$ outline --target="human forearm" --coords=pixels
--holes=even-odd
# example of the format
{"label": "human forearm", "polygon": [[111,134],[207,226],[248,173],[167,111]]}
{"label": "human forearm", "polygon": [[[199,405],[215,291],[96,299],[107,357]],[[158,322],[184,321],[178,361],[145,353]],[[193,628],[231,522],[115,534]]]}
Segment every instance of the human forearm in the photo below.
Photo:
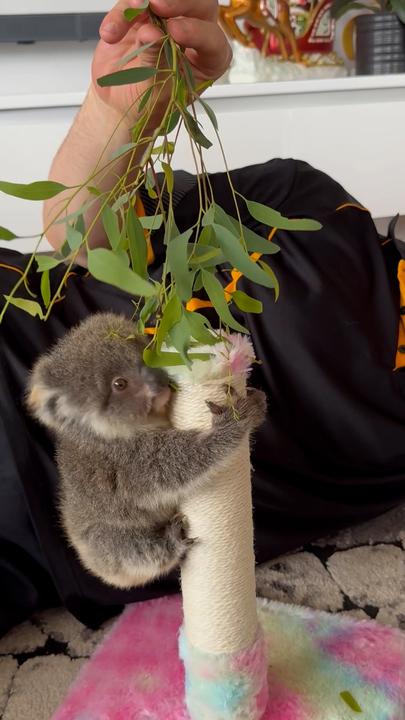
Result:
{"label": "human forearm", "polygon": [[[48,240],[55,249],[59,249],[65,241],[65,224],[51,224],[62,211],[64,215],[76,212],[88,199],[95,200],[86,188],[80,190],[76,187],[86,183],[95,186],[102,192],[111,190],[128,167],[128,155],[115,161],[108,168],[103,170],[110,160],[112,155],[117,148],[130,141],[130,124],[122,119],[118,113],[101,101],[91,87],[85,101],[52,164],[49,177],[53,180],[64,184],[71,189],[44,203],[44,226]],[[106,244],[105,234],[100,220],[95,221],[105,195],[95,201],[85,214],[86,229],[94,225],[89,236],[89,242],[92,247]],[[64,211],[70,197],[72,198]]]}

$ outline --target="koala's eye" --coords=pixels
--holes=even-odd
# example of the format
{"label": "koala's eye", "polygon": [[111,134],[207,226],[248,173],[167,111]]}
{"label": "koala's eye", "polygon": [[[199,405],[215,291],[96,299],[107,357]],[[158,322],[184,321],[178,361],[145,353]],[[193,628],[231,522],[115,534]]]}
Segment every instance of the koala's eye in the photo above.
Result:
{"label": "koala's eye", "polygon": [[115,391],[116,391],[120,392],[126,389],[128,385],[128,381],[124,378],[120,377],[113,379],[112,386]]}

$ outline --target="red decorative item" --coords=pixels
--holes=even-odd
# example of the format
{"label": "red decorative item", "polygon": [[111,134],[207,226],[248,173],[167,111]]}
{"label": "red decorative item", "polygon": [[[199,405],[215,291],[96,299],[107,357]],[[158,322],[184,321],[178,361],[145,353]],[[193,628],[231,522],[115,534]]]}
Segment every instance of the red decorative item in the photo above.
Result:
{"label": "red decorative item", "polygon": [[[310,2],[306,0],[293,0],[289,3],[285,0],[262,0],[261,5],[261,12],[271,25],[275,20],[278,25],[290,24],[296,38],[296,45],[300,54],[323,53],[331,53],[333,49],[334,29],[334,22],[331,16],[331,8],[332,0],[322,0],[318,2]],[[278,36],[272,33],[267,35],[267,48],[263,47],[266,42],[266,36],[261,28],[253,25],[245,20],[244,30],[251,39],[254,45],[267,56],[272,55],[283,55]],[[294,49],[286,37],[286,46],[289,53],[293,55]]]}

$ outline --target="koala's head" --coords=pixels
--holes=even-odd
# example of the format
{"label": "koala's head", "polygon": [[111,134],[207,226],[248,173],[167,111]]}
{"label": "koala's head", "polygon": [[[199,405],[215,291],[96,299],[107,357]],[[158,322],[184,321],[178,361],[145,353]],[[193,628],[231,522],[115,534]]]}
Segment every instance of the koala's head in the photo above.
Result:
{"label": "koala's head", "polygon": [[163,371],[151,369],[145,366],[142,359],[142,353],[148,341],[143,337],[134,335],[134,325],[123,317],[109,313],[95,314],[69,332],[45,355],[36,362],[31,375],[27,403],[33,415],[47,426],[57,431],[61,431],[73,425],[93,432],[107,439],[132,437],[140,429],[167,425],[167,411],[171,395],[168,376]]}

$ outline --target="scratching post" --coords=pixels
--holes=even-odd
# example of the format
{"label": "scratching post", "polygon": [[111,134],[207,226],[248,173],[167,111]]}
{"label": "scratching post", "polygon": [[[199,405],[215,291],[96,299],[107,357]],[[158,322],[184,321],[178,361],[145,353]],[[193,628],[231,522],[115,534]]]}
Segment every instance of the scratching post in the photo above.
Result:
{"label": "scratching post", "polygon": [[[222,466],[204,480],[193,496],[185,501],[182,509],[188,520],[190,537],[198,538],[182,567],[182,583],[184,622],[180,638],[180,653],[186,671],[186,704],[192,720],[260,720],[267,704],[266,662],[264,644],[257,617],[255,587],[249,441],[247,435],[236,450],[224,459]],[[191,370],[175,368],[170,371],[179,386],[173,404],[172,423],[182,429],[211,427],[212,416],[206,404],[207,399],[223,405],[226,401],[225,383],[229,382],[239,394],[245,393],[247,376],[253,356],[249,340],[233,335],[230,346],[221,343],[213,347],[214,357],[210,362],[195,361]]]}

